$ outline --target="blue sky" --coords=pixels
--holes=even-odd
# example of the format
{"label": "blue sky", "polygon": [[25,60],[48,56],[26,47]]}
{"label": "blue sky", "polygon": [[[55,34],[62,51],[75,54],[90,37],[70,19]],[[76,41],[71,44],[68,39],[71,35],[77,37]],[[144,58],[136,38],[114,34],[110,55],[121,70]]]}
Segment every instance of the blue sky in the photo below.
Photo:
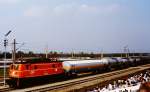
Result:
{"label": "blue sky", "polygon": [[[122,52],[124,46],[128,45],[131,52],[150,52],[150,40],[149,42],[150,36],[150,1],[148,0],[0,0],[0,29],[1,45],[4,38],[4,34],[9,30],[13,31],[8,37],[10,44],[15,37],[17,41],[21,43],[23,42],[27,43],[19,50],[27,51],[32,50],[35,52],[43,52],[48,44],[48,51],[54,50],[58,51],[71,52],[71,51],[78,52],[82,51],[89,52]],[[0,46],[1,48],[0,50],[3,51],[3,46]],[[8,47],[11,49],[11,46]]]}

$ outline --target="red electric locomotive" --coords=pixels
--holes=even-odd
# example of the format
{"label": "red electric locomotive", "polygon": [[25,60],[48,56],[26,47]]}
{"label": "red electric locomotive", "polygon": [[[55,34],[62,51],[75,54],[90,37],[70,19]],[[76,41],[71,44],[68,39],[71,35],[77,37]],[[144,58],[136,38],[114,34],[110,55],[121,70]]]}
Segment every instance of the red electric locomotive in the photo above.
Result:
{"label": "red electric locomotive", "polygon": [[14,63],[11,65],[10,66],[9,75],[11,80],[11,84],[12,84],[18,87],[20,86],[22,80],[28,79],[31,78],[41,77],[53,75],[63,74],[64,72],[64,70],[62,66],[62,62],[60,62],[56,60],[49,59],[43,58],[38,58],[30,59],[32,58],[28,59],[30,58],[26,59],[22,59],[18,60]]}

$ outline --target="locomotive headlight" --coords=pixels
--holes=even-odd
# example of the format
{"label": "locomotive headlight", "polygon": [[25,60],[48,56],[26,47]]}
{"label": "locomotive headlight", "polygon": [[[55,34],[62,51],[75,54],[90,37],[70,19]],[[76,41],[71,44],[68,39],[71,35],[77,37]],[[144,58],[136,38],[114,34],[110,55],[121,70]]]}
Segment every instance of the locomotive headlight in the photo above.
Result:
{"label": "locomotive headlight", "polygon": [[14,70],[11,74],[11,76],[16,76],[16,72]]}
{"label": "locomotive headlight", "polygon": [[15,75],[15,71],[14,72],[13,70],[12,75]]}
{"label": "locomotive headlight", "polygon": [[18,73],[14,71],[12,72],[12,76],[18,76]]}

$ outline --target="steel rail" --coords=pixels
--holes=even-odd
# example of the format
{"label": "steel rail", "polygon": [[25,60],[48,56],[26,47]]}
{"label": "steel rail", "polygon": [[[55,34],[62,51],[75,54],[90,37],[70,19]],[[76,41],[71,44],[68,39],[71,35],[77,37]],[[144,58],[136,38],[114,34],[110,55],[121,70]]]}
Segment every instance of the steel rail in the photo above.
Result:
{"label": "steel rail", "polygon": [[133,68],[131,69],[118,71],[108,74],[103,75],[90,78],[86,79],[83,79],[71,82],[63,84],[61,84],[54,86],[47,87],[36,89],[34,89],[26,91],[27,92],[43,92],[53,90],[57,90],[55,89],[59,90],[57,89],[63,89],[70,86],[79,84],[91,81],[103,78],[105,78],[115,75],[124,73],[135,70],[139,69],[141,68]]}

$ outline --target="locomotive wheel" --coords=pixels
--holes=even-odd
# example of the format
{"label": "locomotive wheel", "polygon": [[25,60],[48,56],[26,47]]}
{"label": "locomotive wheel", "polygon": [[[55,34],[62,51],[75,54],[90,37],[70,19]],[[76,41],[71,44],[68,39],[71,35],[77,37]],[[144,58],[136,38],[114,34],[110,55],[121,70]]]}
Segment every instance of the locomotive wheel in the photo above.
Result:
{"label": "locomotive wheel", "polygon": [[16,87],[13,85],[15,85],[15,81],[12,79],[8,79],[10,80],[6,80],[6,81],[10,88]]}
{"label": "locomotive wheel", "polygon": [[15,86],[19,87],[20,83],[19,77],[17,80],[17,85]]}
{"label": "locomotive wheel", "polygon": [[16,87],[19,88],[21,87],[21,79],[19,78],[17,78],[16,83]]}

